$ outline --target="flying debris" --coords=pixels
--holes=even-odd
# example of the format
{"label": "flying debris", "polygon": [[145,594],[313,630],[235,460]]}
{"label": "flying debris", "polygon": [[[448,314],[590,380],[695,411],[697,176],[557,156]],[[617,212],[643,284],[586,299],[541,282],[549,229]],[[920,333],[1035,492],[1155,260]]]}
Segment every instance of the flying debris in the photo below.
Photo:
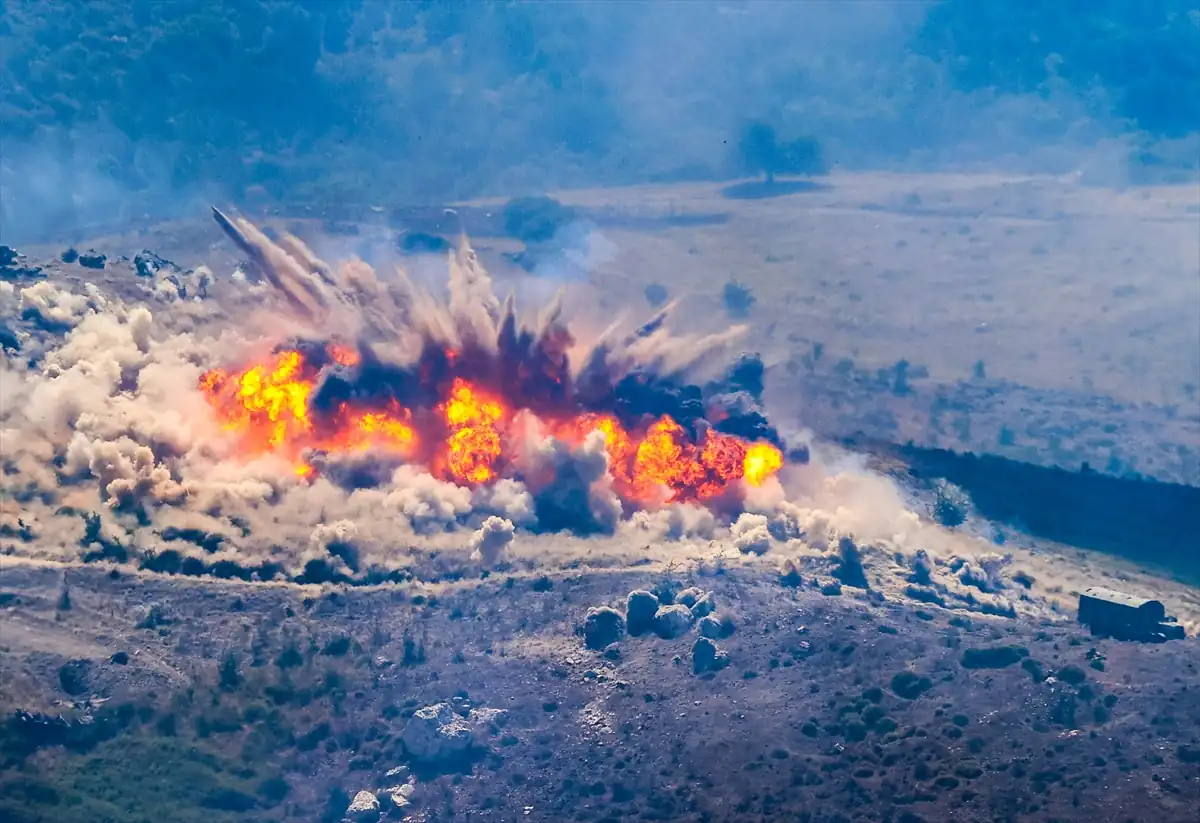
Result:
{"label": "flying debris", "polygon": [[[726,379],[701,387],[687,382],[688,371],[741,335],[741,326],[713,336],[673,336],[666,330],[671,305],[623,337],[612,330],[575,359],[569,354],[582,350],[566,321],[560,294],[528,321],[519,317],[513,295],[501,302],[492,291],[492,281],[465,237],[448,253],[449,281],[445,299],[430,294],[401,272],[387,283],[359,260],[330,267],[291,235],[274,241],[252,224],[214,208],[213,217],[284,301],[296,319],[313,327],[312,339],[284,341],[266,361],[238,363],[205,372],[199,384],[225,429],[238,437],[247,455],[270,453],[286,457],[301,478],[311,478],[332,459],[361,452],[419,465],[444,480],[471,489],[513,479],[538,489],[561,481],[561,470],[546,464],[545,442],[568,454],[585,453],[593,433],[603,465],[601,482],[632,508],[740,497],[746,486],[761,486],[785,464],[783,446],[758,405],[759,385],[746,391],[741,382],[761,382],[761,361],[740,361]],[[317,330],[350,325],[353,334],[322,338]]]}

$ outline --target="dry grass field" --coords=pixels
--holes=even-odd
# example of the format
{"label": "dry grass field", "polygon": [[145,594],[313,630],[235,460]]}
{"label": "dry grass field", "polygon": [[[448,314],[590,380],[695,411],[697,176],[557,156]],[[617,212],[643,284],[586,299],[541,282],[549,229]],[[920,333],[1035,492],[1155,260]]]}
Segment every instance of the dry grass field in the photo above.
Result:
{"label": "dry grass field", "polygon": [[[729,199],[717,183],[558,192],[553,196],[595,218],[616,252],[598,261],[590,279],[604,317],[636,305],[647,282],[664,284],[689,324],[716,329],[731,323],[721,293],[731,279],[749,288],[756,301],[744,321],[751,326],[745,341],[773,365],[774,414],[828,436],[854,436],[981,452],[1076,470],[1085,461],[1100,471],[1137,474],[1196,485],[1200,475],[1200,192],[1184,186],[1116,190],[1087,187],[1074,177],[1022,177],[991,174],[836,174],[818,189],[768,199]],[[899,389],[881,372],[907,360],[907,385]],[[497,201],[472,204],[499,208]]]}

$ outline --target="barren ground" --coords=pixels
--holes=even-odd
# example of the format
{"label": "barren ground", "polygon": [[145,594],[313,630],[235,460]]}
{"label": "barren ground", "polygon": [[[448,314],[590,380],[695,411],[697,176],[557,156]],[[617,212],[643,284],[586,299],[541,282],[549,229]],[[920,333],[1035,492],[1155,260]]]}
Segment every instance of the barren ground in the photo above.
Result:
{"label": "barren ground", "polygon": [[[27,707],[92,717],[100,739],[42,748],[4,772],[6,819],[15,821],[176,820],[340,820],[350,796],[405,781],[384,772],[410,762],[398,737],[415,708],[439,701],[508,711],[474,762],[417,772],[410,820],[860,820],[883,821],[1103,820],[1188,821],[1200,800],[1200,714],[1194,641],[1151,646],[1094,640],[1067,623],[990,618],[879,600],[848,588],[838,597],[782,586],[775,571],[760,565],[709,574],[652,569],[465,581],[432,589],[335,592],[134,576],[7,565],[3,574],[5,607],[0,662],[6,699],[28,694]],[[589,651],[574,631],[590,605],[622,603],[630,588],[672,585],[710,589],[735,631],[718,642],[732,662],[714,675],[690,671],[695,630],[673,641],[649,636],[621,639],[618,653]],[[53,708],[52,697],[65,698],[59,672],[67,659],[87,661],[85,695],[111,698],[99,710]],[[964,651],[1002,646],[1026,649],[1030,660],[994,669],[964,668]],[[220,661],[231,654],[239,671],[237,686],[218,686]],[[895,675],[914,671],[921,694],[904,692]],[[65,579],[70,589],[71,609],[55,609]],[[159,621],[145,625],[150,603],[161,603]],[[118,651],[130,655],[124,666],[109,661]],[[1093,649],[1107,659],[1093,666],[1087,653]],[[112,770],[119,752],[125,771]]]}
{"label": "barren ground", "polygon": [[[740,556],[719,541],[687,540],[651,547],[621,535],[589,541],[558,535],[520,536],[514,561],[486,575],[456,560],[456,550],[417,552],[406,583],[378,587],[306,586],[157,575],[122,565],[0,560],[0,816],[13,821],[342,821],[352,795],[414,781],[412,801],[395,819],[478,820],[1191,821],[1200,802],[1200,690],[1195,639],[1152,646],[1093,639],[1072,623],[1077,591],[1095,583],[1162,598],[1194,634],[1200,620],[1192,544],[1148,558],[1136,545],[1113,556],[1027,535],[1007,524],[1004,592],[1017,606],[1009,618],[981,614],[989,595],[962,587],[943,561],[935,571],[954,588],[938,599],[906,585],[913,561],[862,540],[869,589],[831,586],[837,557],[778,544],[762,558]],[[772,418],[820,437],[996,453],[1015,460],[1200,485],[1200,226],[1195,191],[1173,188],[1104,192],[1070,180],[961,176],[834,175],[828,189],[763,200],[725,199],[716,184],[563,193],[613,244],[568,296],[603,324],[621,310],[643,315],[646,283],[665,285],[691,327],[716,331],[731,323],[720,295],[731,278],[754,293],[746,345],[765,354]],[[587,649],[580,631],[590,607],[623,605],[631,589],[676,592],[690,585],[711,592],[734,631],[716,641],[731,662],[718,672],[692,672],[696,628],[675,639],[624,636],[606,653]],[[238,257],[206,217],[78,242],[110,254],[103,272],[57,261],[61,247],[21,249],[51,278],[145,299],[126,259],[144,246],[183,265],[212,267],[216,301]],[[430,767],[399,740],[416,709],[439,702],[507,711],[469,756]],[[319,219],[279,217],[327,250],[392,255],[398,221],[384,213],[346,208]],[[496,203],[461,208],[482,257],[499,279],[542,294],[557,284],[524,274],[503,257],[521,246],[471,226],[495,224]],[[952,533],[924,518],[926,533],[973,561],[992,551],[997,525],[974,516]],[[929,488],[900,465],[891,468],[913,510],[927,516]],[[972,668],[966,651],[1004,648],[995,668]],[[800,581],[780,578],[785,556],[798,566]],[[1140,514],[1186,522],[1186,511]]]}

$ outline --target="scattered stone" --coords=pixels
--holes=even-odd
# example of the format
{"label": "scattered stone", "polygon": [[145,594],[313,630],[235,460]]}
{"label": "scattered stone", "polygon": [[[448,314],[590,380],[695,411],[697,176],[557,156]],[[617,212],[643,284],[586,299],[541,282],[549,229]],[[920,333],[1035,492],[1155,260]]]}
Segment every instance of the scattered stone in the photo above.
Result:
{"label": "scattered stone", "polygon": [[347,809],[345,819],[349,821],[368,821],[378,819],[381,807],[378,799],[374,793],[365,790],[357,792]]}
{"label": "scattered stone", "polygon": [[654,625],[656,633],[664,639],[673,639],[681,636],[692,628],[694,619],[689,608],[679,604],[661,607],[657,612],[654,618]]}
{"label": "scattered stone", "polygon": [[693,617],[699,619],[712,614],[716,608],[715,598],[712,592],[710,591],[702,594],[691,606]]}
{"label": "scattered stone", "polygon": [[1022,646],[997,646],[988,648],[976,649],[968,649],[963,652],[961,663],[964,668],[973,669],[996,669],[1003,668],[1017,663],[1029,656],[1028,649]]}
{"label": "scattered stone", "polygon": [[470,710],[464,718],[448,703],[443,702],[417,709],[408,720],[401,735],[407,753],[415,762],[426,765],[453,765],[455,760],[469,756],[473,750],[485,746],[488,739],[504,725],[507,715],[504,710],[480,708]]}
{"label": "scattered stone", "polygon": [[93,249],[79,255],[78,262],[83,267],[97,270],[104,269],[107,260],[106,255],[96,252]]}
{"label": "scattered stone", "polygon": [[729,656],[727,652],[719,649],[714,641],[706,637],[701,637],[696,640],[692,650],[693,664],[693,671],[696,675],[712,671],[718,671],[726,667],[729,663]]}
{"label": "scattered stone", "polygon": [[619,612],[612,608],[606,606],[590,609],[587,613],[584,624],[585,643],[588,649],[602,650],[621,639],[625,632],[625,620]]}
{"label": "scattered stone", "polygon": [[643,634],[653,629],[656,615],[660,606],[659,599],[649,591],[641,590],[634,590],[628,594],[626,605],[626,621],[629,634],[635,636]]}
{"label": "scattered stone", "polygon": [[620,661],[622,656],[621,648],[619,643],[614,642],[605,647],[603,654],[604,658],[611,661]]}

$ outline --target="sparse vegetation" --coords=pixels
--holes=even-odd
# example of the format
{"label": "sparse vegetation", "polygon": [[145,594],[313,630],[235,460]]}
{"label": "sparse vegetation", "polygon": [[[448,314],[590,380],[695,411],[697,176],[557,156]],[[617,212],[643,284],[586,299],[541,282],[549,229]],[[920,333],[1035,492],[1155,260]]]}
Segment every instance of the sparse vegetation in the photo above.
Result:
{"label": "sparse vegetation", "polygon": [[1022,646],[994,646],[996,647],[977,648],[964,650],[961,659],[962,667],[970,669],[999,669],[1018,663],[1029,655],[1028,649]]}
{"label": "sparse vegetation", "polygon": [[722,295],[722,301],[728,315],[733,318],[739,319],[746,318],[755,304],[756,299],[748,287],[738,282],[732,280],[725,284]]}
{"label": "sparse vegetation", "polygon": [[935,499],[932,510],[932,514],[935,520],[944,526],[952,528],[962,525],[965,521],[971,505],[969,498],[961,488],[945,480],[937,480],[934,486]]}
{"label": "sparse vegetation", "polygon": [[661,284],[655,283],[649,283],[644,290],[644,295],[647,302],[652,308],[658,308],[662,306],[667,302],[669,295],[667,288]]}
{"label": "sparse vegetation", "polygon": [[565,227],[577,219],[574,210],[547,196],[515,198],[509,201],[504,210],[504,222],[506,233],[530,246],[534,246],[551,241]]}
{"label": "sparse vegetation", "polygon": [[747,126],[738,142],[738,149],[745,170],[754,174],[763,174],[768,185],[774,184],[777,173],[809,176],[824,174],[827,170],[820,143],[812,136],[803,136],[781,143],[773,126],[757,121]]}
{"label": "sparse vegetation", "polygon": [[911,671],[903,671],[893,676],[890,683],[891,689],[896,695],[907,700],[914,700],[932,687],[932,680],[925,676],[921,676]]}

